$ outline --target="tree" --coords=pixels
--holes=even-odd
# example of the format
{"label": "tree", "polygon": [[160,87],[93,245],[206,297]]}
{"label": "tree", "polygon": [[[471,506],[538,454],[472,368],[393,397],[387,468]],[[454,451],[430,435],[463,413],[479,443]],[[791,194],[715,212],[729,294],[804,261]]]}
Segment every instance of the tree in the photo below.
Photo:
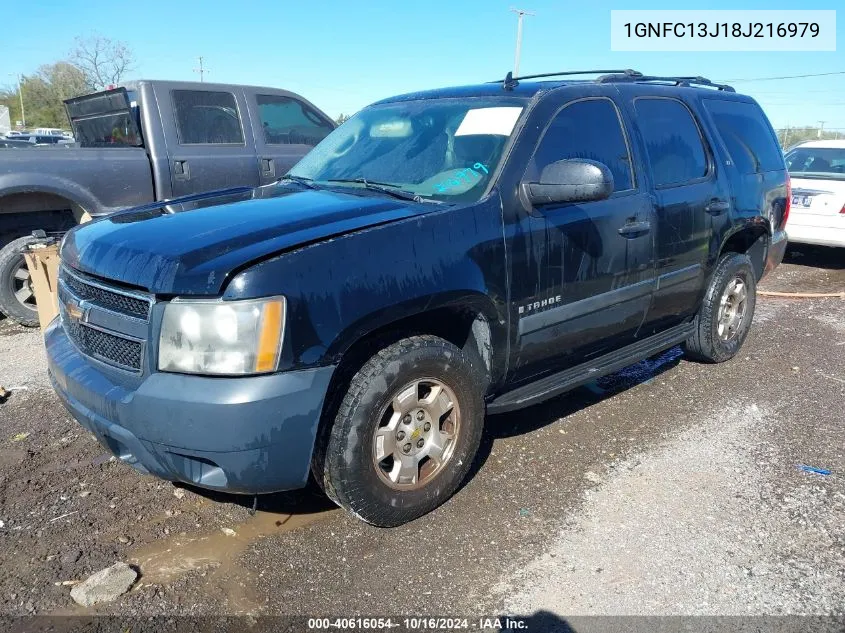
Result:
{"label": "tree", "polygon": [[336,118],[336,121],[337,125],[340,125],[350,118],[349,116],[342,113]]}
{"label": "tree", "polygon": [[43,127],[68,127],[69,123],[67,119],[63,101],[70,98],[84,94],[89,91],[84,72],[68,62],[58,62],[54,64],[41,66],[33,77],[26,78],[22,84],[25,105],[27,112],[28,123],[32,126],[36,124]]}
{"label": "tree", "polygon": [[0,104],[9,108],[10,121],[13,127],[15,126],[15,122],[22,120],[17,83],[13,86],[5,86],[0,89]]}
{"label": "tree", "polygon": [[78,36],[75,40],[75,48],[70,54],[70,60],[85,76],[88,88],[92,91],[102,90],[112,85],[116,85],[133,69],[134,61],[134,55],[125,43],[95,34],[84,38]]}
{"label": "tree", "polygon": [[838,139],[842,133],[838,131],[821,130],[819,127],[804,126],[802,127],[792,127],[777,130],[778,139],[784,149],[788,149],[804,141]]}
{"label": "tree", "polygon": [[[66,117],[63,100],[89,92],[87,82],[81,70],[66,61],[40,66],[33,75],[23,77],[20,86],[22,92],[28,127],[50,127],[67,128],[69,123]],[[0,104],[8,106],[10,110],[11,121],[21,120],[20,111],[20,95],[17,84],[13,87],[0,91]]]}

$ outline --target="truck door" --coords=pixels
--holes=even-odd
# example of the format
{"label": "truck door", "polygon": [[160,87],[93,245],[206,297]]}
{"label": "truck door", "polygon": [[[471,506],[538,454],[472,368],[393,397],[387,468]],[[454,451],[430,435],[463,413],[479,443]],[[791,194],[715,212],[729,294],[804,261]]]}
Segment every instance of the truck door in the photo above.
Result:
{"label": "truck door", "polygon": [[599,161],[609,168],[614,178],[614,192],[605,200],[582,203],[553,204],[531,209],[516,228],[521,235],[514,240],[511,289],[518,338],[516,357],[511,360],[516,381],[571,366],[632,342],[649,305],[653,285],[652,200],[634,172],[630,143],[616,104],[609,97],[591,97],[557,105],[549,114],[538,113],[542,124],[549,122],[529,162],[523,181],[536,181],[544,166],[566,158],[583,158]]}
{"label": "truck door", "polygon": [[157,101],[172,106],[172,117],[164,117],[163,124],[168,150],[173,195],[178,196],[238,186],[258,186],[259,180],[255,164],[254,143],[251,129],[246,118],[246,104],[241,90],[209,89],[168,89],[169,95],[157,94]]}
{"label": "truck door", "polygon": [[694,314],[703,295],[711,250],[711,238],[713,234],[712,215],[726,216],[730,206],[730,191],[728,183],[719,177],[712,152],[700,125],[689,106],[678,99],[662,96],[638,96],[629,104],[640,132],[654,194],[656,211],[655,241],[657,277],[653,300],[640,336],[646,336],[680,323]]}
{"label": "truck door", "polygon": [[245,94],[255,135],[256,153],[260,181],[262,185],[271,183],[284,175],[309,151],[336,127],[331,119],[305,100],[291,93],[247,88]]}

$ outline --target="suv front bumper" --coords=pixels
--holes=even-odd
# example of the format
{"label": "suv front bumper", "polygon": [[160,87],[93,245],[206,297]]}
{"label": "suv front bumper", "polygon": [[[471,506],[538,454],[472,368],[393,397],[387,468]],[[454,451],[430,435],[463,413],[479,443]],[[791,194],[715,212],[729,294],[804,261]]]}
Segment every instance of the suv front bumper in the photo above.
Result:
{"label": "suv front bumper", "polygon": [[118,458],[142,472],[206,488],[246,494],[259,494],[304,487],[307,481],[313,449],[324,398],[334,370],[332,366],[251,377],[219,378],[154,372],[132,387],[115,380],[94,361],[80,353],[65,334],[58,318],[45,331],[49,375],[54,388],[70,413]]}

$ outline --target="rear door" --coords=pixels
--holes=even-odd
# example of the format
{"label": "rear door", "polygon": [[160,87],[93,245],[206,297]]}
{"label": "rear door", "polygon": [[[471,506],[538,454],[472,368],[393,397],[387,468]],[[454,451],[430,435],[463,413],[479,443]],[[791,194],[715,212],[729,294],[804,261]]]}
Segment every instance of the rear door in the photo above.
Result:
{"label": "rear door", "polygon": [[732,193],[732,216],[713,216],[715,241],[721,245],[727,236],[738,224],[763,218],[769,219],[771,233],[783,229],[785,204],[783,204],[786,181],[784,161],[777,137],[761,108],[754,102],[727,98],[717,93],[701,100],[704,112],[711,122],[710,128],[715,130],[715,136],[723,157],[724,170],[729,179]]}
{"label": "rear door", "polygon": [[304,99],[292,93],[258,88],[246,88],[245,92],[253,128],[255,132],[255,140],[259,174],[261,184],[269,184],[284,175],[312,148],[335,129],[336,125],[330,118]]}
{"label": "rear door", "polygon": [[[172,107],[172,117],[163,117],[163,124],[168,150],[173,195],[178,196],[238,186],[257,186],[259,182],[252,131],[247,116],[247,108],[242,89],[207,88],[173,89],[157,88],[158,103]],[[164,89],[168,94],[158,94]]]}
{"label": "rear door", "polygon": [[709,144],[702,134],[702,128],[688,105],[679,99],[667,96],[636,96],[629,104],[643,145],[656,207],[655,246],[657,279],[653,298],[641,334],[647,336],[678,324],[695,312],[703,291],[713,232],[712,215],[728,215],[730,208],[730,190],[726,180],[719,177]]}

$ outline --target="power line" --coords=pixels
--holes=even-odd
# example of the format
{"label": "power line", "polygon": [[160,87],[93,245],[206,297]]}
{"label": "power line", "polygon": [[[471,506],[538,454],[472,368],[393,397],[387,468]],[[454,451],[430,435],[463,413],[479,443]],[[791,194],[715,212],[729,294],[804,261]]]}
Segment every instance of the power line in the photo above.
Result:
{"label": "power line", "polygon": [[802,78],[816,77],[838,75],[845,75],[845,71],[837,71],[835,72],[819,73],[788,76],[767,77],[757,78],[748,78],[726,79],[721,81],[734,83],[739,82],[750,82],[767,81]]}

